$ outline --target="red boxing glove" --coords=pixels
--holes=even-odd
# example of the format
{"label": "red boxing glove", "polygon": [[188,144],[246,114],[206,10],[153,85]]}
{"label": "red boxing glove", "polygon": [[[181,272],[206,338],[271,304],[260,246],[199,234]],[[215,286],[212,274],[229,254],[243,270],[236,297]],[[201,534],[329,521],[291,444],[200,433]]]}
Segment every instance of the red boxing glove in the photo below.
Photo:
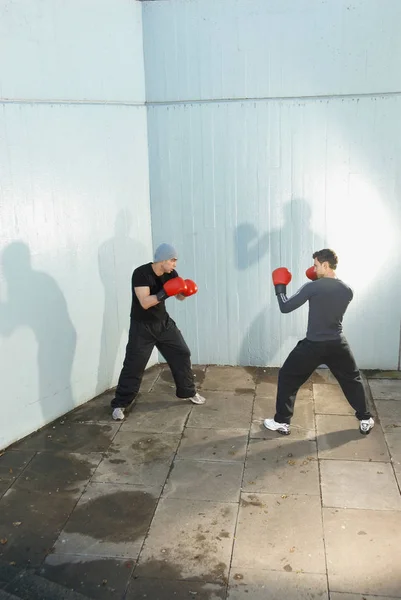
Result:
{"label": "red boxing glove", "polygon": [[305,275],[312,281],[317,280],[317,276],[315,268],[315,266],[311,266],[305,271]]}
{"label": "red boxing glove", "polygon": [[288,269],[284,267],[281,267],[274,270],[272,274],[273,283],[275,287],[276,295],[286,292],[286,286],[291,282],[292,276]]}
{"label": "red boxing glove", "polygon": [[198,289],[198,288],[195,282],[189,279],[186,279],[185,282],[186,286],[186,290],[181,293],[185,296],[188,297],[197,293]]}
{"label": "red boxing glove", "polygon": [[182,277],[176,277],[169,280],[164,284],[163,289],[158,292],[156,296],[159,301],[162,301],[169,297],[184,293],[186,290],[186,284]]}

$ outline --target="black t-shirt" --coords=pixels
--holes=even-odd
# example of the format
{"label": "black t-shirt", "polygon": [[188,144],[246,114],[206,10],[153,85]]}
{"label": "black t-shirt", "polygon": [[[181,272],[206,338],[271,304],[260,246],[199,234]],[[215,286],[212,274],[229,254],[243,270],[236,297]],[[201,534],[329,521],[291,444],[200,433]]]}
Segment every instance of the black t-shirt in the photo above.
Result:
{"label": "black t-shirt", "polygon": [[155,295],[161,290],[165,282],[178,276],[178,274],[174,269],[171,273],[158,276],[154,273],[151,262],[135,269],[132,276],[132,299],[131,318],[137,321],[144,321],[149,322],[162,321],[167,317],[167,313],[164,301],[146,310],[142,308],[134,290],[135,287],[150,287],[150,295]]}

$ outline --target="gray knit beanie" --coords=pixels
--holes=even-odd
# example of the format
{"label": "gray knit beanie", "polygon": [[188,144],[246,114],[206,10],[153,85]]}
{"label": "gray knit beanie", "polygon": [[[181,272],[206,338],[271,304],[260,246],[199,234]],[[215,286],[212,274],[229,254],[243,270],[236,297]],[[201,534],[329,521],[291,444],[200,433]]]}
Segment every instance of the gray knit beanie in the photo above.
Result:
{"label": "gray knit beanie", "polygon": [[154,254],[154,262],[159,262],[175,258],[178,258],[176,249],[172,245],[165,243],[161,243],[157,248]]}

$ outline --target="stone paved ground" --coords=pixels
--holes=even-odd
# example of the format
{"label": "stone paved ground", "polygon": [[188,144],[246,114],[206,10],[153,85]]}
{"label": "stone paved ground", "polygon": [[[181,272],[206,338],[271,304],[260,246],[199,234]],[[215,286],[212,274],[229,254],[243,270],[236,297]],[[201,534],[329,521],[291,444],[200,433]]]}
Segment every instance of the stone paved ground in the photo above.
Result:
{"label": "stone paved ground", "polygon": [[378,422],[369,437],[359,435],[358,424],[334,379],[327,370],[318,370],[299,392],[291,436],[283,437],[262,428],[263,418],[273,415],[277,373],[274,369],[203,366],[194,367],[198,385],[208,402],[200,407],[175,398],[169,370],[159,365],[146,372],[140,397],[124,423],[111,422],[109,411],[110,391],[6,450],[0,458],[0,560],[21,567],[30,566],[40,575],[94,599],[256,600],[277,599],[382,600],[401,597],[401,373],[366,372],[366,386]]}

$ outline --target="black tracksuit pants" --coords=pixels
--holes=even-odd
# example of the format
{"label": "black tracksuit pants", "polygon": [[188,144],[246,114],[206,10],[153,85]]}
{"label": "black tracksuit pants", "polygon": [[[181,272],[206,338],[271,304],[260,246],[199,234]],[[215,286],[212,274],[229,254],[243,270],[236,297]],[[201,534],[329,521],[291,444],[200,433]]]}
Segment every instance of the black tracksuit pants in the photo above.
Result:
{"label": "black tracksuit pants", "polygon": [[329,341],[315,342],[305,339],[301,340],[287,358],[279,372],[276,405],[276,414],[274,418],[276,422],[289,424],[293,415],[296,396],[299,389],[319,365],[326,364],[339,383],[346,398],[351,406],[355,411],[356,416],[359,420],[369,419],[371,415],[367,407],[366,398],[360,373],[356,365],[353,355],[346,339],[342,337],[341,339]]}
{"label": "black tracksuit pants", "polygon": [[176,386],[176,395],[180,398],[188,398],[195,395],[195,386],[190,357],[190,351],[181,333],[172,318],[168,317],[163,322],[145,322],[131,321],[125,359],[118,383],[115,396],[111,403],[112,408],[123,407],[128,407],[138,394],[144,372],[155,345],[167,362],[171,370]]}

